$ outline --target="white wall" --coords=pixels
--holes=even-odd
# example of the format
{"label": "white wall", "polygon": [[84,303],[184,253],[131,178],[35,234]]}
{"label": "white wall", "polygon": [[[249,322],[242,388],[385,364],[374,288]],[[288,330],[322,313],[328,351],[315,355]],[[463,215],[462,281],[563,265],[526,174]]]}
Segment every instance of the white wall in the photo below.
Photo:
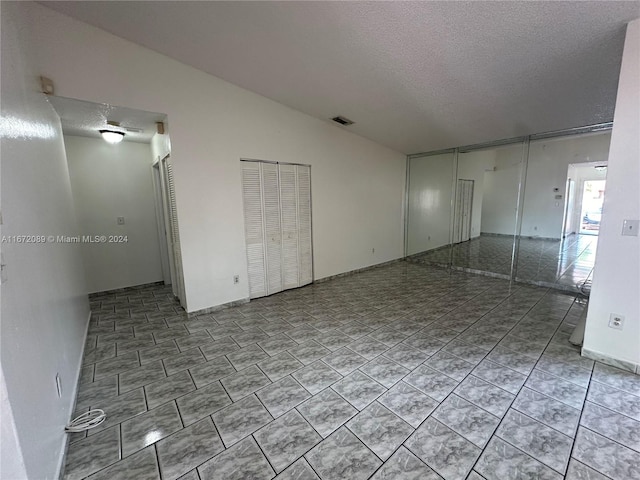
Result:
{"label": "white wall", "polygon": [[154,134],[151,140],[150,145],[152,156],[152,162],[153,164],[169,155],[171,151],[170,137],[167,130],[168,128],[165,122],[165,134]]}
{"label": "white wall", "polygon": [[[312,164],[314,278],[320,278],[398,258],[403,254],[403,208],[405,173],[405,156],[348,132],[342,128],[310,117],[146,49],[33,3],[34,25],[41,54],[40,71],[54,81],[58,95],[166,113],[170,122],[172,159],[175,166],[176,191],[188,310],[193,311],[248,297],[241,188],[240,157]],[[232,277],[240,274],[240,283],[234,286]]]}
{"label": "white wall", "polygon": [[522,143],[496,148],[495,171],[485,171],[484,178],[484,192],[481,213],[481,232],[508,235],[514,235],[518,196],[518,192],[521,173]]}
{"label": "white wall", "polygon": [[[610,131],[596,134],[549,139],[534,141],[530,144],[521,235],[526,236],[537,236],[547,238],[561,238],[565,203],[564,197],[567,179],[568,165],[586,162],[606,162],[608,157],[610,138]],[[576,183],[576,193],[581,189],[580,185]],[[562,199],[554,199],[557,194],[562,195]],[[558,188],[558,192],[554,192],[553,188]]]}
{"label": "white wall", "polygon": [[[1,363],[9,401],[27,474],[32,479],[52,479],[57,477],[65,443],[64,426],[70,418],[89,312],[81,257],[77,246],[65,244],[17,244],[4,242],[1,247],[6,267],[6,279],[2,284],[1,321]],[[2,160],[1,197],[2,201],[3,235],[76,235],[78,230],[76,222],[60,124],[57,116],[43,94],[39,93],[38,76],[41,72],[33,60],[37,48],[29,37],[31,21],[24,3],[2,2],[1,9],[1,102],[0,144]],[[58,398],[55,379],[56,373],[60,374],[62,382],[62,397]],[[2,409],[2,426],[12,414]],[[3,429],[3,454],[6,439]]]}
{"label": "white wall", "polygon": [[[150,283],[163,280],[152,178],[152,154],[149,144],[124,141],[118,144],[110,144],[101,139],[75,136],[64,137],[74,202],[81,235],[127,236],[126,243],[83,243],[81,247],[86,275],[87,289],[91,293]],[[117,217],[125,217],[125,225],[117,225]]]}
{"label": "white wall", "polygon": [[26,468],[18,438],[18,432],[14,421],[14,417],[11,404],[9,400],[3,369],[0,367],[0,428],[1,432],[0,451],[0,478],[17,480],[27,478]]}
{"label": "white wall", "polygon": [[[586,326],[584,349],[638,365],[640,364],[640,259],[640,236],[621,236],[623,219],[640,219],[640,89],[640,18],[628,24],[619,83],[611,142],[607,176],[607,188],[603,209],[604,214],[600,228],[598,247]],[[608,327],[610,312],[626,316],[623,330],[615,330]]]}
{"label": "white wall", "polygon": [[411,158],[409,167],[410,175],[409,181],[408,210],[407,254],[410,255],[450,244],[451,200],[453,176],[453,153],[435,155]]}

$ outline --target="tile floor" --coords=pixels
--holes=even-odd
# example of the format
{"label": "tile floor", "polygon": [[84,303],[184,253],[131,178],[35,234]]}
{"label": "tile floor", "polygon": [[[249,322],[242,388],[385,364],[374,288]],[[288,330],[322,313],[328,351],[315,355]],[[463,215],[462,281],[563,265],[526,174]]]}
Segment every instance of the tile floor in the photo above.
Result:
{"label": "tile floor", "polygon": [[[575,287],[577,283],[591,279],[594,264],[598,236],[586,235],[570,235],[563,242],[558,241],[524,238],[520,241],[517,265],[517,280],[542,286],[546,286],[568,291],[578,291]],[[508,278],[511,272],[511,261],[513,246],[513,237],[484,235],[469,241],[454,245],[452,253],[448,248],[435,249],[410,258],[412,262],[441,266],[446,265],[451,261],[454,266],[467,269],[473,272],[487,272]]]}
{"label": "tile floor", "polygon": [[225,479],[448,479],[640,479],[640,377],[584,358],[566,340],[585,306],[567,295],[534,286],[511,286],[504,280],[401,263],[260,299],[238,307],[190,318],[174,302],[167,287],[151,287],[91,297],[93,311],[75,413],[102,407],[109,415],[105,423],[87,434],[73,434],[68,450],[65,479]]}

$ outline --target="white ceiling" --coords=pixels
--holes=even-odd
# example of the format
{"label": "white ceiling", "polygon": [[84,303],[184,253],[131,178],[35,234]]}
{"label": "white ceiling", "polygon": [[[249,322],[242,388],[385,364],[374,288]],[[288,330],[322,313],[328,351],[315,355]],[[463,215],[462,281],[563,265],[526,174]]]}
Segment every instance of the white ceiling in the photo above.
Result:
{"label": "white ceiling", "polygon": [[402,152],[414,153],[522,135],[612,121],[626,23],[640,16],[640,1],[552,2],[228,2],[141,1],[71,2],[45,2],[50,7],[323,120],[342,114],[357,123],[347,129]]}
{"label": "white ceiling", "polygon": [[[61,119],[63,134],[97,138],[101,137],[99,129],[119,130],[125,133],[124,141],[130,141],[148,144],[157,130],[156,122],[164,122],[167,116],[160,113],[148,112],[105,104],[101,104],[63,97],[49,96],[49,100]],[[121,127],[114,127],[107,125],[107,121],[118,122]]]}

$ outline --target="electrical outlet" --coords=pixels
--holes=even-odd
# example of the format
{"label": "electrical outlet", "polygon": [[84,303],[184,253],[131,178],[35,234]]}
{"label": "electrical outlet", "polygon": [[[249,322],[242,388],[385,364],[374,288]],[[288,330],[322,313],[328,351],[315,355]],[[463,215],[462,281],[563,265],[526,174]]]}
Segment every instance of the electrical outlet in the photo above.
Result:
{"label": "electrical outlet", "polygon": [[615,329],[622,330],[624,325],[624,321],[625,317],[621,315],[613,313],[610,313],[609,327]]}
{"label": "electrical outlet", "polygon": [[234,275],[233,279],[233,283],[236,284],[240,283],[239,282],[239,275]]}
{"label": "electrical outlet", "polygon": [[628,220],[628,219],[623,221],[623,225],[622,234],[624,236],[638,236],[638,231],[640,228],[640,220]]}

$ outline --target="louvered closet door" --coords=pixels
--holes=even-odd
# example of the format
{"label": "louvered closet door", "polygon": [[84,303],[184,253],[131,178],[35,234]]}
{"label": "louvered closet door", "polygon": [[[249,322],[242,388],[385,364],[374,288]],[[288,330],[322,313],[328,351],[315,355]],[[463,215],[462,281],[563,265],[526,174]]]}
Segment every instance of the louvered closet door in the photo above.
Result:
{"label": "louvered closet door", "polygon": [[170,230],[171,241],[173,249],[173,257],[175,265],[175,271],[177,283],[174,293],[178,298],[182,306],[185,306],[185,292],[180,242],[176,197],[172,163],[169,157],[164,158],[165,166],[168,202]]}
{"label": "louvered closet door", "polygon": [[266,284],[267,295],[282,291],[283,287],[282,278],[282,238],[280,208],[280,202],[278,174],[278,164],[262,163],[262,178],[265,234],[266,252],[266,272],[267,286]]}
{"label": "louvered closet door", "polygon": [[250,298],[256,298],[267,295],[266,282],[266,276],[264,222],[261,163],[255,162],[242,162],[242,178],[244,209],[246,244]]}
{"label": "louvered closet door", "polygon": [[311,207],[311,190],[310,167],[302,165],[296,165],[297,181],[298,190],[297,195],[298,227],[298,287],[313,282],[312,249]]}
{"label": "louvered closet door", "polygon": [[282,232],[282,269],[283,289],[287,289],[294,288],[299,286],[298,222],[298,193],[296,165],[279,165],[280,194],[281,210]]}

